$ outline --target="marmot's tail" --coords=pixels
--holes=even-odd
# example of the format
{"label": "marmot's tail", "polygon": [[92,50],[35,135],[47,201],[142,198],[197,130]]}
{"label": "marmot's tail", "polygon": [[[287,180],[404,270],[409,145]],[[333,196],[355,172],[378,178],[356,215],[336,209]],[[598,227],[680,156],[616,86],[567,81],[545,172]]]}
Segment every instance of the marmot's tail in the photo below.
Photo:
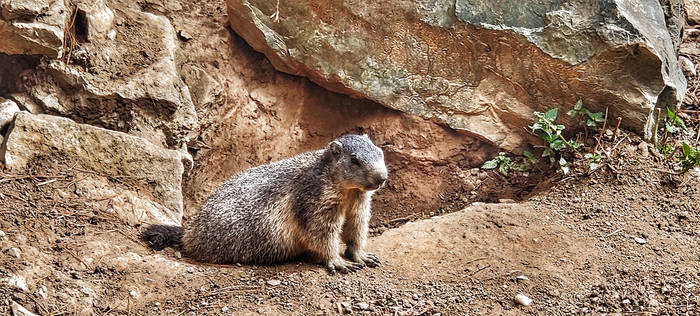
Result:
{"label": "marmot's tail", "polygon": [[181,248],[182,244],[183,229],[181,226],[161,225],[151,225],[141,234],[141,238],[154,250],[161,250],[166,247]]}

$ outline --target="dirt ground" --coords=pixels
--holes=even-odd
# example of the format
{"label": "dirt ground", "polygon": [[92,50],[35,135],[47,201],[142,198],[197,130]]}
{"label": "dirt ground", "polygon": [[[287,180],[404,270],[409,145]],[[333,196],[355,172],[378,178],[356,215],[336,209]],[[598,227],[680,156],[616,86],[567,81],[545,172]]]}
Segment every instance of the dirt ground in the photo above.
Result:
{"label": "dirt ground", "polygon": [[[1,176],[0,228],[5,234],[0,243],[0,277],[8,281],[21,275],[27,288],[0,287],[0,314],[9,314],[12,300],[39,314],[225,315],[230,314],[365,314],[432,315],[480,314],[491,315],[602,313],[693,315],[700,312],[700,214],[700,173],[694,170],[682,176],[670,174],[671,165],[652,151],[650,155],[635,135],[622,136],[607,165],[590,174],[553,179],[525,202],[492,204],[476,203],[460,211],[410,223],[384,231],[370,240],[369,249],[383,259],[383,266],[346,275],[330,275],[320,266],[301,261],[272,267],[202,264],[188,260],[172,249],[155,253],[136,238],[142,227],[133,227],[68,194],[57,201],[53,191],[74,185],[79,176],[70,170],[52,175]],[[531,307],[518,306],[513,299],[519,292],[533,299]]]}

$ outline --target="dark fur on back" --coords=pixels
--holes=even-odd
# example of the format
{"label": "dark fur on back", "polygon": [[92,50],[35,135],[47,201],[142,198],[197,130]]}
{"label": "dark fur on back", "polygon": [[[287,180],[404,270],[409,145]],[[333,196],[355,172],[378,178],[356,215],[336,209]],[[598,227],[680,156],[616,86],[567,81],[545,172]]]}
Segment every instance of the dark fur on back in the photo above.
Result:
{"label": "dark fur on back", "polygon": [[180,249],[182,245],[183,227],[179,226],[165,225],[150,225],[141,235],[142,240],[148,243],[149,247],[155,250],[161,250],[167,247],[172,247]]}

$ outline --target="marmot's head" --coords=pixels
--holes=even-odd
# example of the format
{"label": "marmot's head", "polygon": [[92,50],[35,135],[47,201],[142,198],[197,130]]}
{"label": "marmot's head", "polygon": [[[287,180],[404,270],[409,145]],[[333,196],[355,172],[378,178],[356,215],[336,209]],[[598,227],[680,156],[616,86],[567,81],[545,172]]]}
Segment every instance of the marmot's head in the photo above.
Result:
{"label": "marmot's head", "polygon": [[385,164],[383,151],[378,147],[374,145],[367,135],[344,135],[329,143],[326,149],[332,158],[333,170],[335,177],[341,181],[343,186],[349,189],[355,188],[365,191],[370,191],[379,189],[386,181],[388,177],[388,172]]}

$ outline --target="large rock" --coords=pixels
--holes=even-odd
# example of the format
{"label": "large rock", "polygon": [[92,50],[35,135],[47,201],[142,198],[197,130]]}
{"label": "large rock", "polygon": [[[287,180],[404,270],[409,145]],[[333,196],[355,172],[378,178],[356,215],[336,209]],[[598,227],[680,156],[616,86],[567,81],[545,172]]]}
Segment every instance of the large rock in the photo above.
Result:
{"label": "large rock", "polygon": [[[184,169],[182,161],[188,156],[178,151],[161,148],[142,138],[85,124],[78,124],[70,119],[42,114],[38,115],[21,112],[15,115],[15,119],[0,150],[0,158],[11,172],[24,172],[28,169],[57,168],[63,167],[67,169],[72,167],[88,170],[94,174],[121,180],[147,192],[146,196],[152,196],[153,200],[166,208],[151,216],[155,221],[166,222],[177,222],[181,220],[183,206],[181,188],[182,177]],[[86,189],[81,182],[77,187],[78,191],[92,191],[88,197],[98,198],[115,194],[117,190],[106,188],[96,180],[91,180],[93,189]],[[106,191],[101,195],[96,190]],[[132,198],[133,194],[121,198]],[[144,205],[142,201],[135,205]],[[123,202],[114,201],[118,204]]]}
{"label": "large rock", "polygon": [[687,20],[688,24],[692,25],[696,25],[700,24],[700,0],[684,0],[686,9],[687,9]]}
{"label": "large rock", "polygon": [[128,9],[112,10],[102,1],[96,1],[80,7],[88,26],[85,34],[77,36],[82,39],[71,53],[70,60],[44,60],[33,73],[23,76],[23,88],[46,113],[56,113],[78,121],[143,137],[156,144],[172,148],[180,148],[188,140],[189,134],[197,125],[197,118],[188,88],[180,77],[175,60],[178,46],[174,29],[167,18],[149,13]]}
{"label": "large rock", "polygon": [[8,54],[19,54],[44,55],[56,58],[62,56],[64,41],[64,28],[68,23],[69,13],[63,0],[0,0],[0,52]]}
{"label": "large rock", "polygon": [[346,1],[321,2],[287,1],[279,5],[279,21],[274,18],[277,0],[227,0],[231,27],[255,49],[265,54],[278,70],[304,76],[331,90],[371,99],[391,108],[437,120],[453,128],[470,132],[506,149],[515,149],[523,144],[523,130],[533,119],[533,111],[554,107],[571,108],[580,97],[594,110],[603,110],[609,106],[612,117],[621,116],[623,125],[650,137],[655,117],[654,108],[679,105],[687,84],[679,67],[670,33],[666,26],[664,12],[658,0],[608,0],[597,2],[595,6],[577,1],[421,1]]}
{"label": "large rock", "polygon": [[2,132],[7,125],[13,120],[15,113],[19,112],[19,108],[17,104],[11,100],[3,99],[5,98],[0,97],[0,132]]}

